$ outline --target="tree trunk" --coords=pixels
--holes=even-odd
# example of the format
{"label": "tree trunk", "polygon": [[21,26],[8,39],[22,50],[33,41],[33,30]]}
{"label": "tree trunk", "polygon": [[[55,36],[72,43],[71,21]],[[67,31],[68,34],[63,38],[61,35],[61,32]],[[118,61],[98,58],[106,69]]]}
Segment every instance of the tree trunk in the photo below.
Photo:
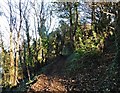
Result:
{"label": "tree trunk", "polygon": [[17,85],[18,81],[17,76],[18,78],[18,67],[19,55],[19,43],[20,39],[19,41],[20,37],[20,33],[19,31],[17,37],[18,41],[17,39],[16,51],[16,55],[15,66],[15,81],[16,79],[15,85]]}
{"label": "tree trunk", "polygon": [[[74,6],[75,8],[75,25],[73,35],[74,39],[76,34],[78,23],[78,3],[76,2]],[[75,42],[75,39],[74,40]]]}
{"label": "tree trunk", "polygon": [[[20,18],[20,22],[19,27],[17,34],[17,41],[16,50],[16,54],[15,67],[15,82],[16,80],[15,84],[16,86],[18,82],[19,84],[18,79],[18,69],[19,55],[19,51],[20,37],[20,32],[22,24],[22,13],[21,4],[21,0],[19,0],[19,11],[20,15],[19,13]],[[17,28],[16,27],[16,29],[17,29]]]}
{"label": "tree trunk", "polygon": [[69,15],[70,27],[70,33],[69,31],[70,35],[70,44],[71,44],[70,46],[71,54],[74,50],[74,44],[73,31],[73,25],[72,20],[73,22],[72,17],[72,3],[69,2],[68,4],[69,8]]}
{"label": "tree trunk", "polygon": [[10,31],[10,71],[9,69],[10,73],[10,83],[9,81],[10,85],[14,86],[13,85],[16,83],[14,73],[15,72],[14,65],[14,61],[13,48],[13,44],[12,35],[12,31]]}
{"label": "tree trunk", "polygon": [[14,73],[15,73],[14,62],[14,58],[13,49],[14,51],[13,46],[13,37],[12,36],[13,30],[12,26],[13,28],[13,20],[12,9],[11,2],[9,2],[10,4],[9,3],[10,15],[10,26],[9,24],[10,30],[10,71],[9,69],[10,76],[10,80],[9,84],[12,86],[14,86],[15,82],[16,84]]}

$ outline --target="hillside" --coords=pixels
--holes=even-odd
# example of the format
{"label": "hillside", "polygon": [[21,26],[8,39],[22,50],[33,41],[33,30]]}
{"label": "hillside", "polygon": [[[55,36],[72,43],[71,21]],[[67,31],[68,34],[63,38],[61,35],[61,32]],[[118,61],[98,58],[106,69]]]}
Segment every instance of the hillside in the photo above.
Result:
{"label": "hillside", "polygon": [[[30,90],[35,91],[48,91],[53,92],[54,90],[56,91],[62,91],[66,92],[73,91],[108,91],[112,89],[114,90],[115,88],[117,89],[115,85],[117,81],[116,81],[115,77],[113,78],[112,76],[112,79],[115,79],[115,81],[110,81],[109,74],[109,68],[110,70],[113,64],[113,60],[115,56],[114,44],[111,45],[113,46],[108,47],[104,53],[95,52],[91,53],[87,53],[81,56],[79,53],[74,53],[68,57],[62,56],[57,57],[56,60],[48,65],[42,68],[41,75],[39,75],[37,80],[34,84],[30,86],[29,91],[28,93],[31,93]],[[48,84],[45,86],[43,83],[50,83],[50,85]],[[51,80],[54,81],[51,86]],[[111,48],[112,48],[111,51],[106,51],[110,49]],[[44,77],[48,78],[49,79],[44,79]],[[41,85],[38,89],[37,85],[38,86]],[[55,85],[57,89],[55,90]],[[39,92],[34,92],[37,93]],[[111,85],[112,83],[112,87]],[[52,86],[53,84],[53,88]],[[58,85],[58,89],[57,87]],[[40,77],[42,78],[39,78]],[[41,82],[42,81],[44,82]]]}

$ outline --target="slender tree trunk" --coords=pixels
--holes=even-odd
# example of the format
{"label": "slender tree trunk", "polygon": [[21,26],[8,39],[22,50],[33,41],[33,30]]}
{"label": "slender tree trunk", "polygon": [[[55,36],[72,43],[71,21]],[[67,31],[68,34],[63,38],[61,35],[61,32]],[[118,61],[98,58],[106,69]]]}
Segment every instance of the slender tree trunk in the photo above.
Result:
{"label": "slender tree trunk", "polygon": [[73,41],[73,29],[72,16],[72,6],[70,2],[69,5],[69,11],[70,23],[70,40]]}
{"label": "slender tree trunk", "polygon": [[[2,50],[0,55],[2,60],[1,59],[1,64],[3,71],[5,66],[6,66],[5,61],[5,52],[3,44],[2,34],[0,30],[0,38],[1,46]],[[1,74],[2,74],[0,77],[2,78],[2,83],[4,84],[6,80],[5,76],[6,78],[5,74],[6,74],[4,70]],[[1,76],[2,76],[3,77],[1,77]]]}
{"label": "slender tree trunk", "polygon": [[[75,25],[73,35],[74,39],[76,34],[78,23],[78,3],[76,2],[74,6],[75,8]],[[74,40],[75,42],[75,39]]]}
{"label": "slender tree trunk", "polygon": [[17,42],[16,50],[16,54],[15,67],[15,81],[16,79],[15,85],[17,85],[18,81],[17,76],[18,78],[18,68],[19,56],[19,43],[20,39],[19,41],[20,37],[20,32],[18,32],[17,39],[18,39]]}
{"label": "slender tree trunk", "polygon": [[[22,13],[21,4],[21,0],[19,0],[19,11],[20,15],[19,13],[20,19],[20,23],[19,21],[20,25],[19,23],[19,28],[17,32],[17,41],[16,50],[16,54],[15,67],[15,80],[16,80],[15,84],[16,86],[18,82],[19,84],[18,79],[18,69],[19,55],[19,51],[20,37],[20,32],[22,24]],[[17,29],[17,28],[16,27],[16,29]]]}
{"label": "slender tree trunk", "polygon": [[42,48],[42,58],[41,65],[44,66],[44,52]]}
{"label": "slender tree trunk", "polygon": [[[23,70],[25,69],[23,68],[23,61],[22,58],[23,58],[23,52],[22,52],[23,50],[22,50],[23,47],[19,45],[19,62],[20,62],[20,68],[21,68],[20,72],[17,73],[21,73],[20,77],[21,76],[21,78],[20,79],[23,80]],[[19,78],[18,78],[19,79]]]}
{"label": "slender tree trunk", "polygon": [[16,84],[14,73],[15,73],[14,62],[14,58],[13,49],[14,51],[13,46],[13,39],[12,35],[13,31],[12,26],[13,28],[12,24],[13,25],[12,12],[11,2],[9,2],[10,16],[10,26],[9,24],[10,28],[10,71],[9,69],[10,73],[10,80],[9,84],[12,86],[14,86],[15,82]]}
{"label": "slender tree trunk", "polygon": [[[74,44],[76,42],[76,33],[78,25],[78,4],[77,1],[74,5],[75,9],[75,20],[74,29],[73,36]],[[74,45],[74,49],[77,47]]]}
{"label": "slender tree trunk", "polygon": [[24,64],[23,62],[24,66],[23,69],[24,67],[23,71],[23,75],[27,77],[25,78],[29,78],[27,79],[30,80],[30,73],[29,68],[29,64],[25,63],[27,62],[26,57],[26,44],[24,40]]}
{"label": "slender tree trunk", "polygon": [[94,29],[94,26],[93,28],[95,21],[95,5],[93,0],[92,4],[92,8],[91,17],[92,22],[91,29],[95,30]]}
{"label": "slender tree trunk", "polygon": [[13,48],[13,44],[12,35],[12,31],[10,31],[10,71],[9,69],[10,73],[10,85],[14,85],[16,83],[15,80],[14,71],[15,73],[14,65],[14,61]]}
{"label": "slender tree trunk", "polygon": [[69,18],[70,24],[70,33],[69,31],[70,35],[70,46],[71,54],[74,50],[74,45],[73,32],[73,24],[72,20],[73,22],[72,17],[72,3],[69,2],[68,4],[69,8],[69,16],[70,20]]}
{"label": "slender tree trunk", "polygon": [[28,56],[27,60],[28,59],[27,61],[29,63],[25,65],[28,65],[26,66],[27,68],[28,79],[30,80],[31,79],[31,75],[32,73],[30,71],[30,66],[32,66],[32,63],[31,56],[32,58],[31,53],[30,42],[29,29],[28,20],[24,14],[24,18],[26,27],[26,32],[27,42],[27,46]]}

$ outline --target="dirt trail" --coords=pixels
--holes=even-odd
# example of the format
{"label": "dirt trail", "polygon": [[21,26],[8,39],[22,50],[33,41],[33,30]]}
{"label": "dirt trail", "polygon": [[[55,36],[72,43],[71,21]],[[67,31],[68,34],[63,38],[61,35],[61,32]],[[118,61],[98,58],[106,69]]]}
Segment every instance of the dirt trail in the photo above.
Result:
{"label": "dirt trail", "polygon": [[66,62],[66,57],[63,56],[58,58],[57,59],[55,62],[51,63],[51,65],[47,68],[46,69],[45,74],[48,76],[59,76],[63,75],[62,70],[64,69]]}

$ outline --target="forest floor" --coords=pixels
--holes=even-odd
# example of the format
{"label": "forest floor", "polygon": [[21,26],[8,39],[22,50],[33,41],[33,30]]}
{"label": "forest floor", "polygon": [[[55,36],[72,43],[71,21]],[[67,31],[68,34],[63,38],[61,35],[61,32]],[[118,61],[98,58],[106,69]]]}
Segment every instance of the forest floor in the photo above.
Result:
{"label": "forest floor", "polygon": [[[27,89],[27,93],[37,93],[41,92],[44,93],[48,92],[52,93],[61,92],[72,92],[77,91],[81,92],[86,91],[92,91],[90,92],[97,91],[102,91],[109,92],[110,90],[115,92],[115,91],[119,90],[117,88],[117,79],[115,75],[114,77],[115,72],[114,70],[110,70],[113,65],[113,60],[115,57],[115,45],[116,44],[112,43],[107,48],[105,52],[101,53],[88,53],[82,56],[78,56],[80,55],[76,53],[74,53],[68,57],[62,56],[56,58],[53,62],[46,66],[42,68],[41,74],[37,76],[36,82],[30,86],[28,90]],[[112,73],[109,71],[113,71],[113,74],[109,74]]]}
{"label": "forest floor", "polygon": [[[112,62],[111,60],[113,60],[115,55],[114,53],[110,53],[112,54],[107,54],[103,55],[98,58],[92,57],[86,55],[86,56],[81,58],[80,60],[75,62],[76,63],[70,65],[67,60],[68,59],[63,60],[62,58],[57,62],[51,64],[51,66],[48,66],[47,69],[43,69],[45,70],[41,75],[37,76],[37,81],[33,84],[29,88],[27,93],[38,93],[38,91],[43,92],[49,91],[50,92],[56,91],[60,92],[60,91],[64,92],[75,91],[99,91],[101,90],[100,86],[102,86],[103,79],[107,78],[106,71]],[[67,67],[68,66],[70,67]]]}

